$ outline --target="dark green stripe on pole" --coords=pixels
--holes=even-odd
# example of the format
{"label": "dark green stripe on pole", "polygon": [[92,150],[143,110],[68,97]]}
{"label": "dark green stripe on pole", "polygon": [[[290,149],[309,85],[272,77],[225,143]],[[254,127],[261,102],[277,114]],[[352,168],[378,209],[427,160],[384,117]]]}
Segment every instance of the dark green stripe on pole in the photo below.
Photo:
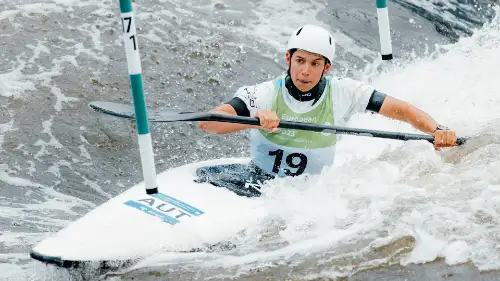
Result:
{"label": "dark green stripe on pole", "polygon": [[146,107],[143,91],[143,87],[142,76],[141,74],[135,74],[130,76],[135,112],[137,122],[137,126],[138,134],[148,134],[149,132]]}
{"label": "dark green stripe on pole", "polygon": [[376,0],[376,7],[379,8],[386,8],[387,6],[387,1],[385,0]]}
{"label": "dark green stripe on pole", "polygon": [[131,0],[120,0],[120,9],[121,13],[127,13],[132,11],[132,5]]}

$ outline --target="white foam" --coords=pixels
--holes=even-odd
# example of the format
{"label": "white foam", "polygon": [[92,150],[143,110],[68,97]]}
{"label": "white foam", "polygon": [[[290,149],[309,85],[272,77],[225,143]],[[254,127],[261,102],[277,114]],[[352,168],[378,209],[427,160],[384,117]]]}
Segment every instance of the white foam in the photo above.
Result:
{"label": "white foam", "polygon": [[[224,45],[239,47],[242,54],[247,49],[258,49],[257,41],[264,46],[269,46],[275,49],[271,54],[260,51],[261,55],[284,64],[284,54],[289,36],[298,26],[305,24],[315,24],[326,28],[331,31],[336,40],[336,44],[343,48],[352,55],[364,60],[368,57],[376,57],[377,53],[358,45],[355,41],[341,32],[336,31],[336,27],[327,25],[318,18],[318,13],[326,8],[324,2],[318,1],[268,0],[264,0],[257,3],[250,2],[237,4],[243,6],[242,10],[238,10],[227,1],[214,1],[199,3],[192,3],[192,8],[204,13],[210,13],[210,15],[218,15],[227,14],[236,18],[240,15],[245,17],[245,25],[222,24],[216,16],[198,19],[197,24],[201,24],[210,29],[215,28],[236,34],[238,38],[243,34],[254,40],[252,44],[247,45],[241,40],[234,42],[225,42]],[[172,24],[163,20],[158,21],[156,19],[173,18],[180,23],[184,17],[190,18],[194,16],[193,12],[183,9],[185,2],[177,0],[164,1],[168,3],[170,9],[151,12],[147,7],[141,7],[137,13],[137,18],[142,20],[155,19],[150,24],[164,26],[169,26]],[[192,42],[185,39],[186,34],[178,34],[176,41],[188,44]],[[150,35],[140,35],[155,42],[160,42],[158,38]],[[216,4],[222,4],[225,8],[219,11]],[[244,15],[249,12],[249,16]]]}
{"label": "white foam", "polygon": [[[14,247],[20,245],[31,243],[36,243],[43,239],[46,235],[38,233],[11,232],[5,231],[7,232],[3,232],[0,236],[0,243],[7,247]],[[26,257],[24,253],[21,253],[17,254],[12,254],[12,255],[16,255],[20,258],[26,258]],[[10,256],[11,254],[6,254]]]}
{"label": "white foam", "polygon": [[76,28],[84,34],[87,34],[91,39],[93,43],[93,48],[94,48],[99,51],[103,51],[105,49],[104,48],[100,39],[101,33],[99,29],[98,30],[95,24],[84,23],[86,24],[81,25]]}
{"label": "white foam", "polygon": [[[80,212],[85,212],[97,206],[94,204],[56,191],[52,188],[28,179],[13,176],[9,175],[9,170],[7,164],[0,164],[0,181],[6,182],[10,186],[21,188],[18,192],[29,198],[34,198],[28,203],[19,203],[1,204],[0,211],[3,216],[21,224],[33,224],[47,231],[52,231],[63,228],[72,220],[81,216],[82,214],[74,210],[75,206],[79,208]],[[43,234],[37,233],[24,233],[4,232],[0,238],[0,242],[8,246],[12,246],[20,239],[25,243],[33,244],[37,243],[46,236],[50,235],[50,233]],[[12,198],[5,198],[7,200],[11,202]],[[59,185],[56,181],[53,185]]]}
{"label": "white foam", "polygon": [[324,2],[318,1],[313,1],[275,0],[264,0],[254,6],[253,13],[257,16],[257,20],[249,22],[244,29],[249,29],[246,33],[254,36],[264,44],[273,46],[279,51],[284,53],[286,49],[286,45],[289,37],[292,32],[301,25],[308,24],[314,24],[325,27],[333,33],[337,44],[353,55],[362,58],[365,56],[374,57],[376,53],[367,49],[357,45],[351,38],[340,32],[335,32],[335,27],[326,25],[321,21],[317,19],[318,13],[326,8]]}
{"label": "white foam", "polygon": [[459,7],[465,10],[470,10],[474,8],[470,5],[464,4],[462,2],[454,0],[412,0],[410,3],[424,9],[428,12],[435,15],[442,16],[447,22],[455,24],[461,27],[466,29],[470,29],[474,27],[474,25],[468,21],[457,18],[457,16],[449,11],[455,11]]}
{"label": "white foam", "polygon": [[15,186],[26,187],[42,187],[43,185],[36,183],[26,179],[9,175],[9,173],[5,170],[9,168],[7,164],[0,164],[0,180],[9,185]]}
{"label": "white foam", "polygon": [[25,92],[29,90],[36,90],[35,85],[33,82],[27,79],[28,77],[22,73],[26,65],[26,62],[20,59],[20,56],[18,56],[18,64],[12,71],[4,73],[0,73],[0,95],[6,97],[19,97]]}
{"label": "white foam", "polygon": [[[79,218],[82,214],[73,210],[74,206],[88,210],[97,207],[93,203],[60,193],[49,187],[44,187],[43,192],[44,201],[27,204],[20,210],[31,212],[32,219],[19,213],[17,217],[23,218],[25,222],[31,221],[35,223],[42,223],[46,227],[50,225],[58,228],[65,227],[70,222],[72,218]],[[54,215],[46,217],[46,214],[50,214],[50,210],[54,212]],[[66,219],[59,218],[61,213],[64,213]]]}
{"label": "white foam", "polygon": [[101,55],[95,52],[94,52],[90,49],[84,47],[82,43],[77,43],[71,48],[74,49],[75,49],[75,53],[76,55],[85,54],[92,58],[101,62],[105,63],[109,62],[109,57],[105,56],[106,55]]}
{"label": "white foam", "polygon": [[441,254],[445,257],[446,257],[446,263],[450,265],[454,265],[467,262],[469,258],[470,254],[470,248],[467,242],[466,242],[462,240],[458,240],[458,241],[451,242],[443,251]]}
{"label": "white foam", "polygon": [[41,161],[40,157],[44,156],[45,155],[49,155],[47,151],[47,147],[50,146],[55,147],[53,148],[59,149],[63,147],[61,143],[53,136],[51,129],[51,127],[53,123],[53,115],[50,119],[42,122],[43,128],[43,129],[42,133],[47,134],[50,138],[48,142],[44,140],[40,139],[32,145],[36,146],[40,146],[40,150],[33,157],[39,161]]}
{"label": "white foam", "polygon": [[28,259],[25,253],[20,254],[8,254],[6,255],[0,254],[0,259],[7,261],[0,263],[1,280],[6,281],[20,280],[39,281],[51,280],[54,281],[58,280],[59,281],[71,280],[71,276],[67,272],[51,268],[41,263]]}
{"label": "white foam", "polygon": [[55,110],[58,111],[62,110],[62,103],[65,102],[79,101],[77,98],[69,97],[65,96],[57,86],[52,82],[52,78],[60,75],[64,72],[64,68],[63,64],[67,62],[74,66],[78,66],[74,56],[66,55],[52,60],[53,66],[51,70],[45,72],[43,68],[36,74],[23,74],[23,71],[27,68],[31,68],[42,52],[50,54],[50,50],[40,42],[36,47],[29,45],[27,47],[33,50],[33,54],[29,60],[28,59],[29,64],[24,60],[25,54],[17,55],[17,61],[18,65],[10,72],[0,74],[0,95],[7,97],[23,98],[25,96],[27,91],[36,91],[38,82],[42,86],[50,88],[52,94],[56,97],[56,101],[54,105]]}
{"label": "white foam", "polygon": [[10,120],[9,122],[2,124],[0,124],[0,151],[3,149],[1,148],[4,141],[5,133],[17,130],[17,127],[15,130],[14,125],[14,120]]}
{"label": "white foam", "polygon": [[104,197],[109,199],[113,197],[108,193],[102,190],[102,189],[98,183],[96,182],[98,181],[91,180],[80,174],[79,176],[83,179],[83,180],[82,184],[88,186],[99,194],[104,196]]}
{"label": "white foam", "polygon": [[37,44],[37,46],[32,46],[34,45],[29,44],[25,47],[27,47],[33,50],[34,53],[30,60],[27,62],[31,63],[34,63],[36,59],[38,59],[41,53],[43,52],[47,54],[50,54],[50,49],[41,43],[43,42],[38,41]]}
{"label": "white foam", "polygon": [[155,29],[157,28],[154,28],[150,30],[149,31],[147,34],[140,34],[138,35],[139,37],[147,39],[153,42],[155,42],[159,43],[163,42],[163,39],[154,33],[159,30]]}
{"label": "white foam", "polygon": [[70,97],[67,96],[62,93],[59,87],[53,85],[49,88],[51,89],[51,93],[56,97],[56,102],[54,105],[54,109],[57,111],[61,111],[62,109],[62,103],[65,102],[71,102],[80,100],[78,98]]}
{"label": "white foam", "polygon": [[89,153],[86,149],[84,145],[83,144],[79,146],[80,152],[80,156],[90,160],[91,158],[90,154]]}
{"label": "white foam", "polygon": [[[107,17],[103,19],[96,19],[93,24],[85,23],[80,26],[73,27],[69,27],[80,31],[85,35],[90,38],[92,45],[91,49],[83,47],[83,44],[71,39],[69,40],[75,43],[74,49],[75,55],[64,55],[60,57],[53,53],[48,46],[53,46],[45,41],[38,41],[36,46],[28,44],[27,47],[33,50],[33,55],[27,61],[23,60],[26,54],[20,54],[17,58],[17,64],[12,71],[5,73],[0,73],[0,95],[8,97],[24,97],[25,92],[39,90],[39,86],[49,88],[51,92],[55,97],[54,109],[58,112],[62,110],[63,103],[78,101],[77,98],[66,96],[61,90],[52,80],[56,76],[61,76],[65,71],[63,63],[69,63],[75,67],[79,67],[75,58],[83,53],[101,62],[108,62],[109,58],[101,53],[105,49],[100,37],[102,32],[97,28],[97,24],[103,27],[112,26],[116,24],[116,20]],[[18,23],[20,17],[33,18],[41,14],[44,15],[67,13],[73,11],[74,6],[82,7],[91,6],[99,7],[93,13],[103,12],[110,9],[111,5],[109,1],[86,1],[64,0],[52,0],[51,3],[36,3],[32,4],[16,5],[14,9],[4,11],[0,13],[0,20],[8,19],[14,26],[23,27]],[[48,54],[54,57],[52,68],[46,72],[45,68],[37,64],[38,59],[42,53]],[[23,74],[24,68],[32,68],[34,64],[37,65],[39,72],[35,74]],[[106,15],[111,15],[108,11]]]}
{"label": "white foam", "polygon": [[52,13],[60,13],[64,11],[62,7],[56,4],[52,3],[34,3],[32,4],[17,5],[15,9],[0,12],[0,21],[7,19],[11,20],[19,14],[23,17],[31,18],[35,14],[39,14],[48,15]]}

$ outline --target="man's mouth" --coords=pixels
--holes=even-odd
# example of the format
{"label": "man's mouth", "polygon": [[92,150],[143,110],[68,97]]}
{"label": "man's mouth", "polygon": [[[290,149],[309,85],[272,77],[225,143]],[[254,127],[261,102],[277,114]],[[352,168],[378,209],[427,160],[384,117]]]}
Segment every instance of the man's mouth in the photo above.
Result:
{"label": "man's mouth", "polygon": [[302,84],[306,84],[310,83],[310,81],[300,80],[302,79],[297,79],[298,82]]}

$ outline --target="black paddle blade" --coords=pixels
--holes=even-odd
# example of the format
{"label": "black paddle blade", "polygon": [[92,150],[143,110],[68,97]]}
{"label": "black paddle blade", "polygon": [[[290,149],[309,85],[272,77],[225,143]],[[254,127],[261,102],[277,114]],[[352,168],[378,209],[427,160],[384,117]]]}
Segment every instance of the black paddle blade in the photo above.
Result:
{"label": "black paddle blade", "polygon": [[100,101],[95,101],[90,103],[89,102],[89,107],[95,110],[95,111],[103,113],[109,115],[124,118],[135,119],[135,114],[133,106],[129,105],[122,104],[110,102]]}
{"label": "black paddle blade", "polygon": [[184,112],[172,112],[163,110],[159,111],[154,111],[154,110],[150,112],[152,113],[148,113],[148,120],[152,122],[165,122],[188,121],[205,121],[209,119],[210,114],[206,113]]}
{"label": "black paddle blade", "polygon": [[[156,110],[152,109],[148,109],[148,122],[165,122],[188,121],[201,121],[208,120],[211,114],[205,113],[181,112],[174,112],[166,110],[158,109]],[[93,109],[98,112],[117,117],[131,119],[135,119],[135,111],[133,106],[129,105],[111,102],[99,101],[95,101],[90,103],[89,102],[89,107]]]}
{"label": "black paddle blade", "polygon": [[468,138],[466,137],[458,137],[456,143],[457,147],[458,146],[465,144],[468,140]]}

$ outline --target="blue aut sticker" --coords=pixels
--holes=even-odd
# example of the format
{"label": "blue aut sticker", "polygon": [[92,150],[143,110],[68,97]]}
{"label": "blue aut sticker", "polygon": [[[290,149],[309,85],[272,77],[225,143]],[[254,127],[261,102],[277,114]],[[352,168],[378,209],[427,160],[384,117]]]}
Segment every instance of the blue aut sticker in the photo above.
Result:
{"label": "blue aut sticker", "polygon": [[137,200],[130,200],[123,203],[126,205],[147,213],[147,214],[161,218],[165,222],[174,225],[185,219],[195,216],[201,216],[204,212],[184,202],[170,196],[160,193],[156,193]]}

